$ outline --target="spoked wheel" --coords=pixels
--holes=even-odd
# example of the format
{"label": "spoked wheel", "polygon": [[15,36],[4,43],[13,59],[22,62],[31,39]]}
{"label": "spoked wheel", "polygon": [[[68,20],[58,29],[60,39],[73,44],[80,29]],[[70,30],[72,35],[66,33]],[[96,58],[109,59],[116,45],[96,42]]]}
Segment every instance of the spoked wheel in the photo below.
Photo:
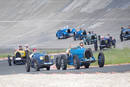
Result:
{"label": "spoked wheel", "polygon": [[80,69],[80,61],[77,55],[74,55],[73,61],[75,69]]}
{"label": "spoked wheel", "polygon": [[56,66],[57,70],[60,70],[61,64],[59,55],[56,59]]}
{"label": "spoked wheel", "polygon": [[98,49],[98,44],[96,40],[94,43],[94,48],[96,52]]}
{"label": "spoked wheel", "polygon": [[62,70],[66,70],[67,68],[67,59],[65,55],[62,55],[61,58],[61,64]]}
{"label": "spoked wheel", "polygon": [[104,47],[100,46],[100,50],[103,50],[103,48]]}
{"label": "spoked wheel", "polygon": [[13,59],[11,60],[13,60],[13,64],[16,65],[15,57],[13,55]]}
{"label": "spoked wheel", "polygon": [[121,42],[123,42],[123,38],[122,34],[120,34],[120,38]]}
{"label": "spoked wheel", "polygon": [[76,41],[76,33],[75,31],[73,37],[74,41]]}
{"label": "spoked wheel", "polygon": [[26,52],[26,63],[25,61],[26,72],[30,72],[31,62],[31,60],[29,56],[29,52],[27,50]]}
{"label": "spoked wheel", "polygon": [[88,40],[87,44],[90,45],[90,42]]}
{"label": "spoked wheel", "polygon": [[13,65],[11,63],[11,59],[9,55],[8,58],[8,62],[9,66]]}
{"label": "spoked wheel", "polygon": [[37,60],[33,60],[34,62],[34,68],[36,71],[40,71],[40,68]]}
{"label": "spoked wheel", "polygon": [[89,68],[90,64],[91,63],[85,63],[84,66],[85,68]]}
{"label": "spoked wheel", "polygon": [[98,63],[99,67],[104,67],[105,59],[105,57],[103,53],[101,51],[98,56]]}
{"label": "spoked wheel", "polygon": [[75,42],[76,40],[76,36],[74,34],[73,38]]}
{"label": "spoked wheel", "polygon": [[50,70],[50,66],[49,66],[45,69]]}
{"label": "spoked wheel", "polygon": [[26,72],[30,72],[30,61],[28,59],[25,64],[26,70]]}

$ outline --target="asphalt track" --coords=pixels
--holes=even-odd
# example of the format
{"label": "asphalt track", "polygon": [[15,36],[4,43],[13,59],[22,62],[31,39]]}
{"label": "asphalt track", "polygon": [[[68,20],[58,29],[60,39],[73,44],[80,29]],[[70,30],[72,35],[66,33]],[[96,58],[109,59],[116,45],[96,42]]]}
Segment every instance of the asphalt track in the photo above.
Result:
{"label": "asphalt track", "polygon": [[52,66],[50,71],[46,71],[46,69],[41,69],[41,70],[36,72],[34,69],[31,69],[31,72],[26,72],[25,69],[25,65],[18,65],[8,66],[8,64],[7,60],[3,60],[5,61],[0,61],[0,75],[10,75],[25,74],[90,74],[95,73],[93,74],[98,73],[121,73],[130,72],[130,64],[114,65],[107,65],[102,68],[92,66],[91,65],[89,69],[84,69],[83,66],[80,70],[76,70],[73,68],[70,69],[70,68],[66,70],[56,70],[54,66]]}

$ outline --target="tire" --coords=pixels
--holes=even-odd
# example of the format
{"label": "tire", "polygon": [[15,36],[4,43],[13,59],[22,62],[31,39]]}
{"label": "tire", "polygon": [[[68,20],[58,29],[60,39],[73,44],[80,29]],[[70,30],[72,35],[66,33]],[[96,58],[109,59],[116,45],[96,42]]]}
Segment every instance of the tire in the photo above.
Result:
{"label": "tire", "polygon": [[88,40],[87,44],[90,45],[90,42]]}
{"label": "tire", "polygon": [[94,43],[94,48],[96,52],[98,49],[98,44],[96,40]]}
{"label": "tire", "polygon": [[66,70],[67,68],[67,59],[65,55],[62,55],[61,58],[61,64],[62,70]]}
{"label": "tire", "polygon": [[100,45],[100,50],[102,50],[103,49]]}
{"label": "tire", "polygon": [[91,63],[85,63],[84,66],[85,68],[89,68],[90,64]]}
{"label": "tire", "polygon": [[87,45],[87,42],[85,36],[83,39],[84,44]]}
{"label": "tire", "polygon": [[56,60],[56,66],[57,70],[60,70],[61,65],[60,61],[60,57],[57,57]]}
{"label": "tire", "polygon": [[84,40],[83,39],[84,45],[87,45],[86,41]]}
{"label": "tire", "polygon": [[30,72],[30,61],[28,61],[30,60],[26,61],[25,65],[26,69],[26,72]]}
{"label": "tire", "polygon": [[116,48],[116,44],[114,44],[113,47]]}
{"label": "tire", "polygon": [[31,64],[30,66],[31,61],[29,57],[28,53],[26,53],[26,61],[25,65],[26,69],[26,72],[30,72],[30,68]]}
{"label": "tire", "polygon": [[13,55],[13,64],[16,65],[15,57]]}
{"label": "tire", "polygon": [[73,38],[75,42],[76,40],[76,36],[74,34]]}
{"label": "tire", "polygon": [[9,66],[12,66],[10,56],[8,56],[8,62]]}
{"label": "tire", "polygon": [[99,67],[104,67],[105,59],[105,57],[103,53],[101,51],[98,56],[98,63]]}
{"label": "tire", "polygon": [[67,38],[63,33],[63,39],[66,39]]}
{"label": "tire", "polygon": [[98,36],[98,40],[100,41],[101,40],[101,36],[99,34]]}
{"label": "tire", "polygon": [[79,36],[79,39],[82,40],[82,36]]}
{"label": "tire", "polygon": [[32,60],[34,61],[34,67],[36,71],[40,71],[40,68],[37,60],[36,59]]}
{"label": "tire", "polygon": [[93,57],[93,54],[91,48],[88,48],[85,52],[85,56],[88,60],[90,57]]}
{"label": "tire", "polygon": [[75,33],[74,31],[73,36],[74,41],[76,41],[76,31]]}
{"label": "tire", "polygon": [[120,34],[120,38],[121,42],[123,42],[123,38],[122,34]]}
{"label": "tire", "polygon": [[48,70],[50,70],[50,66],[49,66],[45,68]]}
{"label": "tire", "polygon": [[80,69],[80,61],[77,55],[74,55],[73,60],[73,62],[75,69]]}

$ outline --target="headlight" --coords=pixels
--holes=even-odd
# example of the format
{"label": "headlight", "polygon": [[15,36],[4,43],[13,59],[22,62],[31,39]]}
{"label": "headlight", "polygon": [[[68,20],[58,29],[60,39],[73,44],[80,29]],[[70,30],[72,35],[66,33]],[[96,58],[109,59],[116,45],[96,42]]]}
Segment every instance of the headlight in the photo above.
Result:
{"label": "headlight", "polygon": [[40,60],[43,60],[45,58],[42,56],[41,55]]}
{"label": "headlight", "polygon": [[54,56],[50,56],[51,59],[54,59]]}

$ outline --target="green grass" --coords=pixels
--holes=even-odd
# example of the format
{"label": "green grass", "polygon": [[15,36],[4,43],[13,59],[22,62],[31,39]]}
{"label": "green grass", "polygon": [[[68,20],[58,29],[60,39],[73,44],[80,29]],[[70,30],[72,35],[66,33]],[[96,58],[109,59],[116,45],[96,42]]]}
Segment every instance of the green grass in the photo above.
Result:
{"label": "green grass", "polygon": [[[106,66],[108,64],[119,64],[126,63],[130,63],[130,48],[126,48],[122,49],[111,49],[104,51],[103,52],[105,56],[105,62]],[[100,52],[96,52],[95,54],[94,52],[94,56],[96,57],[97,60],[98,54]],[[97,61],[96,63],[92,64],[93,65],[97,65]]]}
{"label": "green grass", "polygon": [[7,58],[9,54],[10,55],[12,54],[5,53],[4,54],[0,54],[0,58]]}

